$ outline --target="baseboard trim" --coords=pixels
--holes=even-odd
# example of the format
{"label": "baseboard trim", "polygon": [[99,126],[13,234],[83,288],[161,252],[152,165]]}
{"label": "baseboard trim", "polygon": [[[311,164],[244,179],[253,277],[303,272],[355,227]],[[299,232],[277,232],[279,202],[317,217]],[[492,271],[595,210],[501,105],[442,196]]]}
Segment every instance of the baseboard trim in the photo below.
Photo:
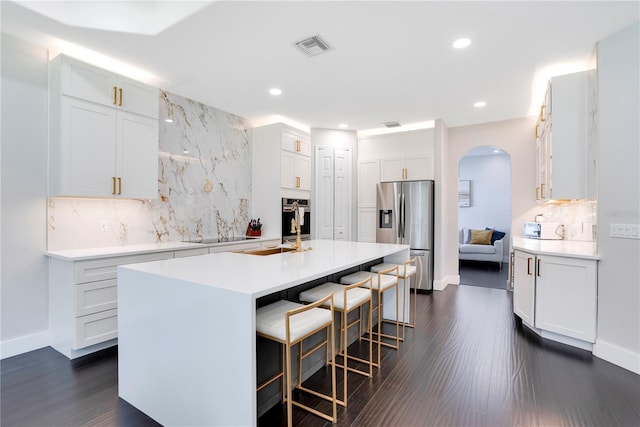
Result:
{"label": "baseboard trim", "polygon": [[2,341],[0,345],[0,359],[4,359],[49,346],[49,332],[47,331],[37,333],[8,340]]}
{"label": "baseboard trim", "polygon": [[596,339],[596,341],[593,347],[593,354],[597,357],[607,361],[630,371],[640,375],[640,355],[629,350],[615,345],[605,341]]}
{"label": "baseboard trim", "polygon": [[454,285],[459,285],[460,283],[460,276],[458,275],[449,275],[444,278],[445,279],[439,280],[434,280],[433,284],[434,290],[443,291],[449,284]]}

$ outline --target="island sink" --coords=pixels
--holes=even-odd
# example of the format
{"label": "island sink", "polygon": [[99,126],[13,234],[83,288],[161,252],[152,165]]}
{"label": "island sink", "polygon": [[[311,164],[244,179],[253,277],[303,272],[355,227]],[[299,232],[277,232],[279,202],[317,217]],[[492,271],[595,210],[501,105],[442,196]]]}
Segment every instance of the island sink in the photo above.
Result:
{"label": "island sink", "polygon": [[257,255],[262,256],[277,254],[295,251],[297,249],[293,248],[284,248],[276,247],[278,248],[257,249],[253,250],[249,250],[242,252],[245,254]]}

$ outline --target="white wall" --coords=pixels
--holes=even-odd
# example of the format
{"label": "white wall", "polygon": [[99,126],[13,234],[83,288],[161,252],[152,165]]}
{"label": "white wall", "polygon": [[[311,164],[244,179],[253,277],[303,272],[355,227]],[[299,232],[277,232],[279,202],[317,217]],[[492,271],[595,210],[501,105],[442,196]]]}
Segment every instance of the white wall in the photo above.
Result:
{"label": "white wall", "polygon": [[457,221],[457,159],[452,168],[450,131],[442,120],[436,120],[434,129],[435,175],[435,212],[434,219],[435,223],[434,236],[434,290],[443,290],[449,284],[459,284],[458,258]]}
{"label": "white wall", "polygon": [[597,47],[598,61],[599,170],[598,189],[598,250],[601,257],[598,268],[598,326],[594,354],[640,374],[640,262],[640,240],[609,238],[610,223],[640,224],[640,23],[636,24],[599,42]]}
{"label": "white wall", "polygon": [[2,268],[1,273],[1,345],[3,358],[48,345],[48,262],[43,253],[46,247],[46,214],[48,122],[48,92],[47,81],[48,51],[8,35],[1,34],[1,120],[2,124],[1,137],[1,226],[2,234],[0,255]]}
{"label": "white wall", "polygon": [[[511,216],[511,162],[509,156],[501,154],[476,156],[466,155],[459,161],[459,180],[470,180],[471,202],[470,207],[459,207],[458,212],[458,228],[481,229],[488,227],[507,233],[503,240],[507,244],[510,240]],[[509,245],[504,244],[503,262],[509,262]]]}
{"label": "white wall", "polygon": [[[482,146],[493,146],[499,148],[510,156],[511,162],[511,174],[510,178],[511,190],[511,233],[517,235],[522,235],[522,226],[525,221],[532,221],[537,211],[535,196],[535,117],[518,119],[454,128],[449,129],[449,141],[451,152],[447,165],[450,169],[455,170],[454,180],[455,184],[455,190],[448,193],[449,203],[455,204],[457,218],[457,185],[458,165],[461,158],[471,149]],[[457,230],[453,230],[452,234],[447,237],[457,243],[458,239]],[[456,248],[455,256],[457,269],[457,261],[458,257]]]}
{"label": "white wall", "polygon": [[[310,131],[311,145],[311,151],[315,157],[315,149],[316,146],[338,147],[350,147],[352,151],[352,196],[353,204],[352,208],[351,235],[351,240],[355,241],[357,237],[357,207],[356,203],[357,195],[357,172],[358,150],[358,141],[356,131],[312,128]],[[312,218],[318,218],[317,203],[315,203],[315,194],[312,192]],[[312,161],[313,168],[312,173],[312,189],[316,189],[315,182],[316,173],[315,168],[315,158]],[[315,223],[312,228],[312,238],[315,238]]]}

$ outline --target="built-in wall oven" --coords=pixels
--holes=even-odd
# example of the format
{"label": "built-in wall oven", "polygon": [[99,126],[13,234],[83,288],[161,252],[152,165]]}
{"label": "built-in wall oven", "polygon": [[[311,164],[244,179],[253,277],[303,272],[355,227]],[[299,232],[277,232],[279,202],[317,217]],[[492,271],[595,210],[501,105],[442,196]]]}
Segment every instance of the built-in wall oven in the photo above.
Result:
{"label": "built-in wall oven", "polygon": [[301,228],[301,240],[310,240],[311,236],[311,211],[310,200],[300,199],[282,198],[282,242],[295,242],[296,236],[296,232],[292,230],[292,220],[295,220],[295,213],[292,208],[293,207],[293,203],[297,201],[299,206],[304,212]]}

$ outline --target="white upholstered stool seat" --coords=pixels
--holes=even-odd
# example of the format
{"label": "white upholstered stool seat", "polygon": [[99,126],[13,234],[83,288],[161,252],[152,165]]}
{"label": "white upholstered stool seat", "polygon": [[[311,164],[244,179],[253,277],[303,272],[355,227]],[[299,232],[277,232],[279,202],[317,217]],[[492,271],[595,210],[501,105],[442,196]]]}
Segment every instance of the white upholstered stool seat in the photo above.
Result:
{"label": "white upholstered stool seat", "polygon": [[[335,351],[335,343],[333,330],[334,322],[334,314],[333,295],[329,294],[309,305],[305,305],[283,300],[256,309],[256,331],[258,335],[279,343],[283,354],[281,370],[270,378],[257,386],[258,392],[280,378],[282,386],[282,400],[286,401],[287,407],[287,425],[292,427],[292,406],[294,405],[334,423],[337,421],[337,410],[335,364],[329,361],[329,354],[333,355]],[[322,347],[326,349],[325,353],[326,363],[331,365],[331,377],[332,387],[330,396],[302,386],[301,364],[303,359]],[[294,401],[291,394],[292,370],[291,357],[292,347],[298,343],[298,372],[296,388],[331,402],[332,413],[330,414],[317,410],[298,401]],[[324,340],[303,354],[303,340],[325,329]],[[327,303],[329,308],[320,308]]]}
{"label": "white upholstered stool seat", "polygon": [[[286,341],[286,312],[298,308],[305,307],[305,305],[285,300],[281,300],[277,302],[258,309],[256,313],[256,331],[266,337],[273,338],[282,342]],[[294,343],[298,342],[301,337],[305,337],[323,327],[332,320],[330,311],[320,308],[316,308],[291,316],[290,323],[290,341]]]}
{"label": "white upholstered stool seat", "polygon": [[[372,311],[372,290],[370,286],[371,280],[368,276],[364,281],[348,285],[343,285],[331,282],[325,283],[300,293],[298,299],[304,302],[315,302],[330,294],[333,294],[334,310],[340,313],[339,328],[339,348],[338,355],[343,357],[343,363],[336,365],[343,369],[343,400],[338,399],[338,403],[346,407],[348,398],[348,389],[347,372],[353,372],[371,378],[373,377],[373,363],[372,340],[369,340],[369,351],[368,360],[348,354],[348,330],[354,326],[358,326],[358,340],[361,340],[361,329],[362,307],[367,303],[367,326],[366,333],[371,337]],[[368,364],[368,372],[348,366],[348,360]],[[349,323],[348,318],[349,313],[356,310],[358,311],[357,319]]]}
{"label": "white upholstered stool seat", "polygon": [[313,302],[322,298],[331,293],[333,293],[334,303],[334,310],[346,310],[348,311],[360,305],[370,299],[371,295],[369,290],[362,288],[358,288],[350,289],[347,293],[347,303],[344,302],[344,290],[345,286],[337,283],[328,282],[300,293],[298,299],[305,302]]}
{"label": "white upholstered stool seat", "polygon": [[416,274],[417,270],[416,266],[412,265],[407,265],[405,273],[405,266],[401,264],[381,263],[371,267],[370,271],[374,273],[378,273],[379,271],[386,270],[393,267],[398,266],[398,276],[396,277],[402,278],[406,278]]}
{"label": "white upholstered stool seat", "polygon": [[396,277],[392,275],[384,275],[386,274],[378,275],[377,273],[373,273],[364,271],[360,271],[344,276],[339,281],[344,284],[353,284],[371,278],[371,285],[372,289],[384,291],[396,285],[397,281]]}

